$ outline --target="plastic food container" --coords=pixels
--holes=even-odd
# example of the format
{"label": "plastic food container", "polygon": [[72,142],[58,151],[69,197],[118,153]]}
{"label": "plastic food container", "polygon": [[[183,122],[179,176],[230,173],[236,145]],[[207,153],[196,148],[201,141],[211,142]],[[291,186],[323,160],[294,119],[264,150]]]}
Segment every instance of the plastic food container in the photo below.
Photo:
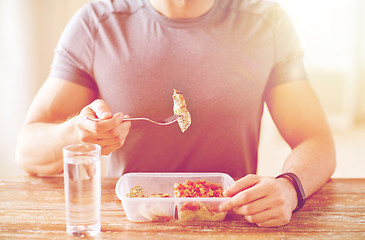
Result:
{"label": "plastic food container", "polygon": [[[135,222],[164,221],[172,220],[176,218],[181,221],[223,221],[227,213],[218,211],[218,206],[227,198],[179,198],[174,196],[174,188],[176,184],[184,183],[188,180],[193,181],[203,180],[221,185],[225,189],[232,185],[234,181],[228,174],[220,173],[127,173],[120,177],[116,185],[116,195],[121,201],[128,220]],[[131,189],[139,184],[142,187],[145,195],[156,194],[169,194],[171,198],[131,198],[127,196]]]}

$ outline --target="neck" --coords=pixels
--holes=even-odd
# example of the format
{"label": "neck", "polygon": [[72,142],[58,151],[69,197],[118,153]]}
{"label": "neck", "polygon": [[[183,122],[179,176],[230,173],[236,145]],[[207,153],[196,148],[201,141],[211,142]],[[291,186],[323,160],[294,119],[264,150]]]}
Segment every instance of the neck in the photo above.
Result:
{"label": "neck", "polygon": [[153,8],[161,14],[167,17],[172,18],[196,18],[201,16],[208,12],[213,6],[216,0],[149,0]]}

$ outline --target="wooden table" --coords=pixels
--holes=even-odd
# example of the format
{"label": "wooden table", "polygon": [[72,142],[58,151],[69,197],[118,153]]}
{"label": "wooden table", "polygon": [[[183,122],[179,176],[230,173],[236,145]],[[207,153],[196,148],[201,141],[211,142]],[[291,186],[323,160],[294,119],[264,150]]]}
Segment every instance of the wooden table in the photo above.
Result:
{"label": "wooden table", "polygon": [[[193,239],[197,240],[204,239],[304,239],[312,238],[317,239],[365,239],[365,179],[332,179],[317,193],[310,198],[304,208],[294,214],[290,223],[286,226],[274,228],[259,228],[255,225],[247,222],[240,216],[232,214],[227,216],[226,220],[222,222],[193,223],[173,221],[166,223],[134,223],[127,220],[120,201],[116,197],[114,190],[117,179],[102,179],[102,232],[95,239],[154,239],[165,240]],[[65,232],[65,211],[63,181],[63,177],[44,178],[22,177],[0,177],[0,239],[76,239]]]}

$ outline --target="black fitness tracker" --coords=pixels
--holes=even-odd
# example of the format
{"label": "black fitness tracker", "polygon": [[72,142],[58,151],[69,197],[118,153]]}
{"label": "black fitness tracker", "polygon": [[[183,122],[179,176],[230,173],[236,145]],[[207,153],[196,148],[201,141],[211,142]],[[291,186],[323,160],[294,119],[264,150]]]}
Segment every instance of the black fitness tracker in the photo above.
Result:
{"label": "black fitness tracker", "polygon": [[279,178],[285,177],[289,179],[293,184],[297,194],[298,202],[297,206],[294,210],[293,212],[294,212],[302,208],[304,205],[306,201],[306,196],[302,185],[300,180],[296,174],[289,172],[286,173],[280,174],[280,175],[276,177],[276,179]]}

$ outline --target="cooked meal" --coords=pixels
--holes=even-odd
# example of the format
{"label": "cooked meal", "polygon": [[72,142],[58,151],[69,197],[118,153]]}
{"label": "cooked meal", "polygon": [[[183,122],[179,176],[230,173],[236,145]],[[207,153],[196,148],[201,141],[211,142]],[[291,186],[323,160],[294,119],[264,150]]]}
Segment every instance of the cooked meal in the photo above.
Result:
{"label": "cooked meal", "polygon": [[161,193],[155,194],[145,195],[143,189],[140,185],[136,185],[131,189],[129,193],[126,194],[127,197],[134,198],[163,198],[170,197],[170,195],[169,194]]}
{"label": "cooked meal", "polygon": [[178,207],[178,217],[180,221],[223,221],[227,213],[225,212],[220,212],[217,207],[208,207],[207,204],[199,202],[186,202],[181,205],[183,206]]}
{"label": "cooked meal", "polygon": [[181,92],[175,89],[174,88],[173,99],[174,104],[173,109],[173,111],[175,115],[179,115],[180,116],[177,120],[179,126],[182,132],[185,132],[191,124],[191,116],[187,108],[185,100]]}
{"label": "cooked meal", "polygon": [[195,182],[187,180],[186,182],[182,184],[178,184],[178,185],[174,187],[176,197],[223,197],[223,189],[220,185],[202,180],[195,181]]}
{"label": "cooked meal", "polygon": [[[219,211],[219,202],[213,201],[197,201],[196,198],[218,198],[223,197],[223,188],[221,185],[203,180],[193,181],[188,180],[183,183],[175,184],[174,191],[175,198],[193,198],[188,201],[184,200],[177,204],[178,219],[182,221],[222,221],[228,213]],[[163,202],[146,203],[139,204],[138,210],[139,214],[149,221],[168,221],[172,219],[165,207]],[[145,195],[143,189],[140,185],[135,185],[126,196],[132,198],[150,198],[157,197],[161,198],[172,197],[168,194],[161,193]]]}
{"label": "cooked meal", "polygon": [[[185,202],[178,206],[178,216],[179,220],[184,221],[221,221],[226,217],[226,212],[220,212],[217,205],[213,202],[211,206],[207,205],[210,203],[205,203],[197,201],[189,201]],[[184,184],[178,184],[174,189],[176,197],[183,198],[206,198],[223,197],[223,190],[222,186],[214,183],[208,182],[204,180],[192,181],[187,180]]]}
{"label": "cooked meal", "polygon": [[136,185],[138,186],[135,186],[131,189],[129,193],[126,194],[127,197],[135,198],[140,197],[144,197],[143,190],[143,189],[140,185]]}
{"label": "cooked meal", "polygon": [[[147,201],[146,203],[142,203],[138,205],[137,210],[139,215],[145,219],[149,221],[159,222],[163,222],[172,220],[173,218],[169,213],[167,209],[165,208],[164,203],[157,204],[155,203],[149,204]],[[150,194],[148,195],[144,194],[143,188],[139,185],[136,185],[131,189],[129,193],[126,194],[127,197],[132,198],[167,198],[172,197],[168,194],[162,193],[154,194]]]}

